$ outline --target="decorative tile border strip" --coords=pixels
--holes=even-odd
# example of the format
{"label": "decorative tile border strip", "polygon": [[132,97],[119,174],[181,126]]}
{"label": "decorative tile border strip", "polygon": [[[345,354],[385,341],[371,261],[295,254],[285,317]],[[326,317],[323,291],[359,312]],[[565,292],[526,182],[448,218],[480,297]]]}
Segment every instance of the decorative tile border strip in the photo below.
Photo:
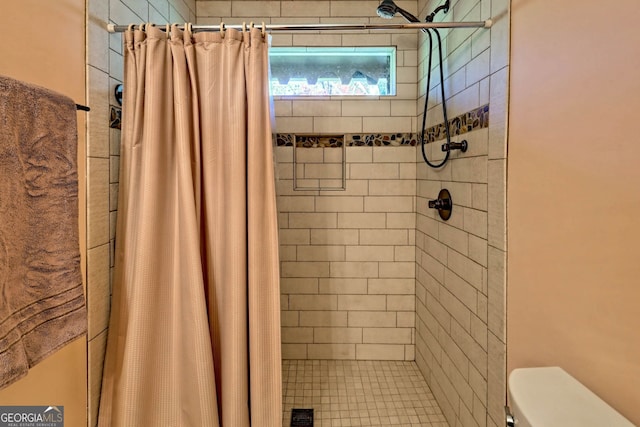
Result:
{"label": "decorative tile border strip", "polygon": [[[464,134],[479,129],[488,127],[489,123],[489,104],[485,105],[455,117],[449,120],[449,128],[451,136],[463,135]],[[446,131],[444,123],[441,123],[425,130],[426,140],[427,143],[441,140],[446,138]]]}
{"label": "decorative tile border strip", "polygon": [[395,133],[391,134],[385,133],[377,133],[375,134],[355,134],[333,135],[324,135],[318,134],[314,135],[284,134],[276,134],[277,146],[294,146],[294,140],[297,148],[335,148],[345,146],[415,146],[418,142],[416,133]]}
{"label": "decorative tile border strip", "polygon": [[[362,134],[345,134],[344,137],[337,135],[307,134],[279,134],[276,135],[276,146],[293,146],[295,141],[297,147],[310,148],[333,148],[345,146],[414,146],[419,144],[419,135],[415,133],[384,133]],[[479,129],[489,127],[489,103],[468,112],[455,117],[449,121],[450,136],[458,136]],[[441,123],[425,130],[426,143],[438,141],[446,138],[445,124]]]}

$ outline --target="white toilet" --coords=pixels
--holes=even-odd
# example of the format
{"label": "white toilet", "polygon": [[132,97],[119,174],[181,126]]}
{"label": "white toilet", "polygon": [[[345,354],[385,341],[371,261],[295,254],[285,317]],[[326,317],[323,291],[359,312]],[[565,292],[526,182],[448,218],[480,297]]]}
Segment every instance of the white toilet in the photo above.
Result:
{"label": "white toilet", "polygon": [[510,408],[516,427],[634,427],[634,425],[569,374],[559,367],[542,367],[538,368],[523,368],[513,370],[509,376],[508,384],[510,401]]}

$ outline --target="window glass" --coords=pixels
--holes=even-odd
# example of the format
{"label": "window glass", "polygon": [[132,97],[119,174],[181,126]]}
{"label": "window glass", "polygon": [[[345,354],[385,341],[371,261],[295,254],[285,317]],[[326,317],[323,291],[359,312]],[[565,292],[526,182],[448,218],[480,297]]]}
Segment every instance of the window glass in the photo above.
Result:
{"label": "window glass", "polygon": [[395,47],[325,47],[321,48],[303,47],[274,47],[270,49],[271,81],[271,90],[273,96],[340,96],[395,95]]}

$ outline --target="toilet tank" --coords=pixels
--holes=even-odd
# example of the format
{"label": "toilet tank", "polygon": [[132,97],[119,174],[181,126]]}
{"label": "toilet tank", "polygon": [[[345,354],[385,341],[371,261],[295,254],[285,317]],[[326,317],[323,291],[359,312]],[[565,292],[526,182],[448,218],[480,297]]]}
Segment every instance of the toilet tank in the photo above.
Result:
{"label": "toilet tank", "polygon": [[515,420],[515,427],[636,427],[632,423],[561,368],[557,367],[541,367],[539,368],[523,368],[513,370],[509,376],[508,385],[510,401],[510,408]]}

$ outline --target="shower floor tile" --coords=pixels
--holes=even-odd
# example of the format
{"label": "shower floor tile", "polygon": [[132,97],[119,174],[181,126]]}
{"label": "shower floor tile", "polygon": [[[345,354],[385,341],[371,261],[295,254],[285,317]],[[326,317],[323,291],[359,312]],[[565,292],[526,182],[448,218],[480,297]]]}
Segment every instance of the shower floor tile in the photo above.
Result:
{"label": "shower floor tile", "polygon": [[314,427],[377,426],[401,426],[448,427],[446,420],[415,362],[377,361],[307,360],[283,360],[283,427],[290,427],[292,408],[314,408]]}

